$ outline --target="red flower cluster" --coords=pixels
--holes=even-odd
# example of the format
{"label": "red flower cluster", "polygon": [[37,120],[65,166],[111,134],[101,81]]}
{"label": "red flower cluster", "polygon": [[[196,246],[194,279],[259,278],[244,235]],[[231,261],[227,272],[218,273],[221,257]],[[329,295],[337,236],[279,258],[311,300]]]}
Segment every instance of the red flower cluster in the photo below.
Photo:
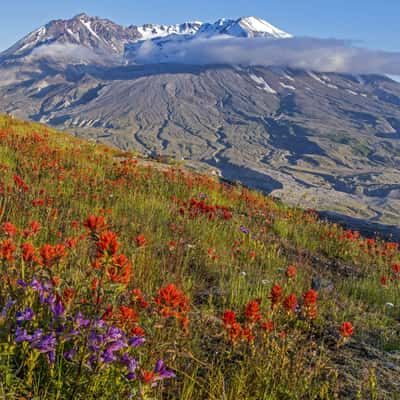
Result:
{"label": "red flower cluster", "polygon": [[21,191],[25,192],[29,191],[29,188],[24,181],[19,175],[14,175],[14,182],[15,186],[21,190]]}
{"label": "red flower cluster", "polygon": [[115,256],[120,246],[117,235],[113,232],[107,231],[100,234],[98,241],[96,242],[97,252],[97,256],[99,259],[108,256]]}
{"label": "red flower cluster", "polygon": [[60,262],[62,258],[66,256],[67,252],[65,246],[61,244],[54,245],[46,244],[41,247],[40,252],[41,259],[40,260],[41,265],[45,267],[50,267]]}
{"label": "red flower cluster", "polygon": [[261,316],[260,305],[258,301],[249,301],[246,306],[245,313],[246,321],[251,324],[255,323],[261,319]]}
{"label": "red flower cluster", "polygon": [[104,217],[100,216],[90,215],[89,216],[84,223],[84,226],[93,232],[98,232],[102,229],[105,228],[106,225]]}
{"label": "red flower cluster", "polygon": [[181,202],[176,199],[172,199],[181,205],[179,211],[181,215],[185,215],[186,211],[187,211],[190,218],[195,218],[201,215],[205,215],[211,220],[218,216],[226,220],[232,219],[232,215],[227,207],[219,205],[212,205],[208,204],[203,200],[198,200],[192,197],[189,202]]}
{"label": "red flower cluster", "polygon": [[282,287],[278,285],[274,285],[271,289],[270,295],[269,299],[270,297],[272,307],[276,306],[282,299],[283,294]]}
{"label": "red flower cluster", "polygon": [[237,321],[235,312],[231,310],[226,310],[223,316],[222,320],[224,324],[224,326],[227,332],[228,336],[233,343],[236,343],[241,337],[242,333],[242,329],[241,325]]}
{"label": "red flower cluster", "polygon": [[345,338],[349,337],[353,335],[353,326],[351,322],[350,322],[347,321],[342,323],[339,329],[340,334]]}
{"label": "red flower cluster", "polygon": [[284,303],[284,307],[289,313],[294,312],[295,312],[298,302],[297,303],[297,298],[295,294],[290,294],[285,298]]}
{"label": "red flower cluster", "polygon": [[317,315],[317,309],[316,304],[318,296],[317,292],[312,289],[309,289],[303,296],[303,311],[306,317],[310,319],[315,319]]}
{"label": "red flower cluster", "polygon": [[[121,283],[127,285],[129,282],[131,277],[132,265],[128,258],[123,254],[119,254],[117,253],[120,246],[117,235],[111,231],[103,231],[98,237],[96,244],[97,253],[93,266],[98,269],[104,267],[108,279],[115,283]],[[100,226],[95,223],[96,229]],[[100,225],[103,226],[102,222]]]}
{"label": "red flower cluster", "polygon": [[160,315],[167,318],[172,317],[176,318],[180,322],[184,328],[187,328],[188,324],[189,299],[173,284],[169,284],[169,285],[162,287],[158,290],[158,294],[155,298],[154,301],[159,310]]}
{"label": "red flower cluster", "polygon": [[145,247],[147,244],[148,243],[147,240],[143,234],[138,235],[135,239],[135,241],[138,247]]}
{"label": "red flower cluster", "polygon": [[16,236],[17,232],[18,232],[16,226],[9,222],[6,222],[2,224],[2,228],[4,233],[10,237],[12,237]]}
{"label": "red flower cluster", "polygon": [[9,261],[13,261],[14,259],[14,254],[16,250],[16,247],[14,243],[10,240],[2,240],[4,241],[0,243],[0,251],[1,259]]}
{"label": "red flower cluster", "polygon": [[26,263],[35,263],[39,262],[39,258],[36,256],[35,251],[35,247],[30,243],[24,243],[21,245],[22,255],[23,261]]}
{"label": "red flower cluster", "polygon": [[286,270],[286,274],[289,279],[294,279],[296,276],[297,272],[297,268],[293,265],[289,265]]}

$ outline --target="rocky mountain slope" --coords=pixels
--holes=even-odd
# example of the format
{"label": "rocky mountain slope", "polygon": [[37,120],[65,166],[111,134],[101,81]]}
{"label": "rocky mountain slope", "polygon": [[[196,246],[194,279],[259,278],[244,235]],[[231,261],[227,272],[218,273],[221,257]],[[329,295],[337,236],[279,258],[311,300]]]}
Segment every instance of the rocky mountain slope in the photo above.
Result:
{"label": "rocky mountain slope", "polygon": [[[400,223],[400,85],[389,78],[372,75],[351,75],[272,67],[246,67],[222,65],[197,66],[165,64],[137,65],[129,55],[141,41],[150,40],[159,45],[161,40],[189,40],[198,35],[231,35],[241,37],[262,36],[281,38],[289,35],[257,19],[221,20],[214,24],[190,23],[173,26],[151,25],[123,28],[109,21],[82,15],[68,21],[54,21],[25,38],[0,56],[0,110],[17,116],[47,123],[75,134],[150,154],[165,154],[201,163],[227,179],[235,180],[301,205],[389,224]],[[68,43],[68,47],[62,47],[64,58],[57,54],[57,45]],[[73,46],[78,46],[80,51],[66,52]]]}

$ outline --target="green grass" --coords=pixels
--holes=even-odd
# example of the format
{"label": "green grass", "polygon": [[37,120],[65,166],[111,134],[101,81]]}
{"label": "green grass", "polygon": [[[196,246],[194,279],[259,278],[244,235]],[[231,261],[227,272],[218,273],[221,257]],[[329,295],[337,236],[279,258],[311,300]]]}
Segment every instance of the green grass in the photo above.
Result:
{"label": "green grass", "polygon": [[[398,350],[399,277],[392,272],[392,265],[400,260],[397,248],[381,242],[372,242],[317,219],[314,214],[286,206],[260,194],[240,187],[222,184],[213,178],[188,172],[176,165],[143,166],[133,154],[85,142],[42,126],[0,116],[0,225],[10,221],[19,232],[10,238],[0,229],[0,246],[10,239],[16,248],[10,260],[1,255],[0,311],[10,298],[17,301],[0,321],[0,398],[115,399],[119,398],[192,399],[317,399],[352,398],[374,398],[369,387],[355,384],[362,374],[362,368],[351,363],[360,343],[379,352],[382,361],[376,365],[376,383],[372,382],[378,398],[393,398],[398,388],[395,370],[384,370],[386,352]],[[46,354],[39,353],[26,342],[16,343],[16,313],[29,306],[35,310],[35,319],[21,323],[28,331],[41,327],[49,332],[54,328],[51,314],[32,290],[22,290],[16,281],[22,278],[28,282],[34,276],[46,281],[60,279],[52,289],[65,303],[65,327],[79,310],[93,320],[100,319],[109,306],[113,313],[107,324],[116,324],[130,335],[131,328],[140,326],[145,332],[146,343],[132,350],[138,363],[136,380],[125,379],[123,367],[117,363],[88,369],[85,340],[75,339],[83,358],[65,359],[62,351],[72,345],[58,338],[55,364],[49,363]],[[118,252],[124,254],[132,265],[130,279],[123,284],[110,282],[108,272],[112,261],[96,254],[101,231],[90,231],[82,225],[90,215],[104,216],[108,230],[115,232],[121,245]],[[272,309],[270,295],[272,285],[281,284],[285,296],[294,292],[302,309],[303,295],[310,288],[313,276],[321,278],[330,284],[318,292],[317,317],[310,321],[301,313],[287,313],[282,303]],[[174,283],[189,302],[188,328],[183,330],[179,319],[187,313],[181,310],[177,319],[162,314],[155,301],[159,288]],[[221,319],[228,308],[234,310],[242,327],[249,327],[255,339],[231,341]],[[74,238],[77,245],[66,249],[66,255],[52,264],[43,266],[43,258],[39,253],[44,244],[64,244]],[[157,359],[163,359],[176,376],[151,387],[143,377],[145,372],[152,370]],[[245,318],[244,311],[247,303],[256,299],[261,307],[261,321],[273,320],[274,330],[268,334]],[[31,263],[23,262],[20,246],[29,241],[34,247],[37,260]],[[142,310],[129,294],[133,288],[140,288],[150,305]],[[340,337],[339,328],[343,321],[352,321],[354,335],[346,340]],[[191,198],[219,208],[203,213],[190,205]],[[135,322],[120,318],[121,305],[137,312]],[[42,226],[37,234],[25,238],[23,232],[33,220]],[[69,304],[61,297],[67,287],[77,291]],[[289,280],[285,272],[290,263],[297,267],[297,277]],[[26,192],[13,182],[16,174],[29,186]],[[379,282],[382,275],[396,278],[385,287]],[[94,278],[103,279],[95,290],[90,289]],[[138,246],[137,235],[144,235],[146,246]],[[101,269],[93,268],[93,262],[101,260]],[[224,218],[223,210],[229,211],[231,217]],[[372,362],[364,354],[366,366]]]}

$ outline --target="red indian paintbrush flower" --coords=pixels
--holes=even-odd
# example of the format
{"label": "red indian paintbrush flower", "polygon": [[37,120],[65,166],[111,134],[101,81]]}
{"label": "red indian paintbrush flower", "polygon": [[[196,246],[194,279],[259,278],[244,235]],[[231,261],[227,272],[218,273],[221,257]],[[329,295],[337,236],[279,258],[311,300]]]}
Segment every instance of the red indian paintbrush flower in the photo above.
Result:
{"label": "red indian paintbrush flower", "polygon": [[15,186],[22,190],[22,191],[26,192],[30,189],[29,188],[24,181],[19,175],[14,175],[14,182]]}
{"label": "red indian paintbrush flower", "polygon": [[346,338],[352,336],[353,332],[353,326],[351,322],[350,322],[347,321],[342,323],[339,329],[341,335]]}
{"label": "red indian paintbrush flower", "polygon": [[22,257],[25,263],[30,263],[38,261],[36,256],[35,254],[35,250],[34,246],[30,243],[24,243],[21,245],[22,253]]}
{"label": "red indian paintbrush flower", "polygon": [[169,284],[169,285],[162,287],[158,290],[158,294],[155,298],[154,301],[158,308],[161,315],[166,318],[173,317],[177,319],[182,325],[184,329],[186,329],[189,321],[188,320],[187,314],[189,310],[189,299],[173,284]]}
{"label": "red indian paintbrush flower", "polygon": [[317,309],[316,304],[318,296],[318,293],[312,289],[309,289],[303,296],[304,302],[303,307],[303,311],[308,318],[311,319],[315,319],[317,315]]}
{"label": "red indian paintbrush flower", "polygon": [[147,242],[147,240],[143,234],[139,235],[135,238],[136,243],[138,247],[142,247],[146,246]]}
{"label": "red indian paintbrush flower", "polygon": [[129,307],[125,306],[121,306],[119,309],[119,318],[120,324],[131,324],[137,322],[138,318],[138,313],[133,309]]}
{"label": "red indian paintbrush flower", "polygon": [[290,265],[287,267],[286,274],[289,279],[294,279],[296,276],[297,272],[297,268],[293,265]]}
{"label": "red indian paintbrush flower", "polygon": [[100,216],[90,215],[89,216],[84,223],[84,226],[91,230],[92,231],[98,231],[105,227],[106,224],[105,221],[104,217]]}
{"label": "red indian paintbrush flower", "polygon": [[311,289],[310,289],[304,294],[303,298],[304,300],[304,304],[308,306],[316,304],[317,298],[318,298],[318,294],[315,290]]}
{"label": "red indian paintbrush flower", "polygon": [[4,259],[8,261],[13,261],[14,259],[14,254],[16,250],[16,246],[15,245],[12,241],[8,240],[4,240],[0,245],[0,249],[1,253],[0,254],[2,259]]}
{"label": "red indian paintbrush flower", "polygon": [[254,323],[261,319],[260,306],[259,302],[257,301],[250,301],[246,306],[245,312],[246,320],[251,323]]}
{"label": "red indian paintbrush flower", "polygon": [[58,262],[66,255],[66,249],[64,245],[60,244],[55,245],[53,246],[49,244],[46,244],[41,247],[40,252],[41,260],[41,264],[46,267],[49,267]]}
{"label": "red indian paintbrush flower", "polygon": [[284,306],[286,310],[290,312],[294,312],[298,303],[297,302],[297,298],[295,294],[290,294],[285,298],[284,302]]}
{"label": "red indian paintbrush flower", "polygon": [[223,316],[223,322],[225,326],[232,326],[235,322],[236,324],[236,315],[234,311],[230,310],[226,310]]}
{"label": "red indian paintbrush flower", "polygon": [[4,233],[8,235],[10,237],[14,237],[17,233],[17,228],[13,224],[9,222],[6,222],[2,224],[2,228]]}
{"label": "red indian paintbrush flower", "polygon": [[274,328],[274,325],[272,321],[264,321],[266,322],[262,322],[261,325],[262,329],[267,332],[272,332]]}
{"label": "red indian paintbrush flower", "polygon": [[271,289],[270,296],[272,306],[274,306],[278,304],[281,301],[283,293],[282,288],[282,287],[278,285],[274,285]]}
{"label": "red indian paintbrush flower", "polygon": [[107,255],[112,256],[116,255],[117,252],[120,246],[117,235],[114,232],[108,231],[101,233],[98,242],[96,242],[96,246],[98,251],[97,254],[98,258],[101,258]]}

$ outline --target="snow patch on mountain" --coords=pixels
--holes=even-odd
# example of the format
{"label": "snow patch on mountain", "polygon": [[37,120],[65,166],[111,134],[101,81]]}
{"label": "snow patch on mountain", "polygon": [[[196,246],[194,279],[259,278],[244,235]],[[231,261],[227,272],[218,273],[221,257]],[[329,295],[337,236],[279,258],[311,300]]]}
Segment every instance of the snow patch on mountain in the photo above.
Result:
{"label": "snow patch on mountain", "polygon": [[137,40],[150,40],[156,38],[165,37],[171,35],[194,35],[204,23],[197,21],[194,22],[186,22],[182,24],[168,25],[147,24],[137,27],[138,30],[142,37]]}
{"label": "snow patch on mountain", "polygon": [[266,37],[278,39],[289,38],[293,36],[277,28],[266,21],[255,17],[246,17],[244,18],[240,18],[236,20],[222,18],[214,23],[206,23],[202,25],[197,34],[197,35],[205,37],[210,37],[218,35],[225,35],[235,37]]}
{"label": "snow patch on mountain", "polygon": [[271,94],[277,94],[277,92],[261,77],[257,76],[254,74],[249,74],[249,77],[262,89]]}

